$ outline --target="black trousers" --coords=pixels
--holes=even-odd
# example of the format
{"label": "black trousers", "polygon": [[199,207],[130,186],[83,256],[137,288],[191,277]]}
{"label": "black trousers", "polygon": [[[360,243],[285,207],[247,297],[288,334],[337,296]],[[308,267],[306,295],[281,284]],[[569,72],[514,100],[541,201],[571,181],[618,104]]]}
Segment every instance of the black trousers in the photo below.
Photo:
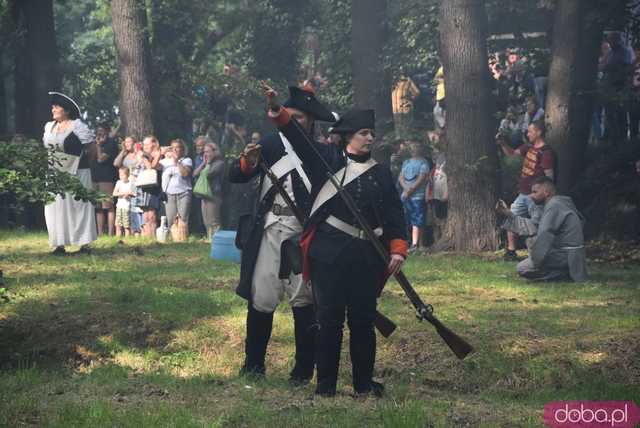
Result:
{"label": "black trousers", "polygon": [[327,394],[335,393],[338,373],[345,312],[350,332],[350,350],[352,366],[353,385],[356,392],[364,392],[370,390],[375,360],[376,338],[373,324],[376,312],[377,289],[385,266],[376,260],[371,263],[371,257],[363,257],[367,251],[371,254],[372,248],[365,248],[371,245],[364,241],[355,242],[347,246],[336,259],[329,263],[318,259],[311,258],[311,274],[316,312],[316,317],[319,324],[316,358],[318,387],[317,392]]}

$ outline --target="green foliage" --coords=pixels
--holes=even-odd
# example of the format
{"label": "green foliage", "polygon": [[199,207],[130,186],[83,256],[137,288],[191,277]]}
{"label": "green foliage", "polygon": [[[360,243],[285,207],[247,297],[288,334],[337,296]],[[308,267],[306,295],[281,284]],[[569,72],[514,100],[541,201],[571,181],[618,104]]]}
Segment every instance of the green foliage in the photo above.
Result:
{"label": "green foliage", "polygon": [[385,49],[385,65],[394,78],[399,78],[403,71],[411,75],[417,72],[428,72],[435,74],[438,64],[438,56],[437,52],[439,43],[438,18],[438,0],[406,0],[399,2],[388,2],[390,21],[390,34],[389,41]]}
{"label": "green foliage", "polygon": [[5,303],[10,301],[9,294],[7,289],[3,287],[0,287],[0,303]]}
{"label": "green foliage", "polygon": [[248,65],[251,72],[257,79],[271,78],[287,83],[296,83],[299,66],[300,38],[310,0],[257,0],[252,3],[252,12],[247,35],[247,43],[250,47],[251,59]]}
{"label": "green foliage", "polygon": [[112,121],[117,118],[118,95],[119,95],[116,56],[111,23],[111,12],[109,0],[83,0],[77,1],[54,2],[57,34],[61,66],[63,72],[65,89],[77,99],[82,109],[88,113],[87,121],[92,124],[107,120]]}
{"label": "green foliage", "polygon": [[16,202],[22,202],[33,203],[38,202],[49,203],[53,201],[58,194],[63,195],[68,192],[77,200],[95,202],[104,198],[104,194],[97,191],[86,189],[76,177],[66,172],[61,171],[55,168],[56,154],[52,148],[48,150],[41,144],[34,141],[28,142],[0,142],[0,196],[9,197]]}
{"label": "green foliage", "polygon": [[319,69],[328,80],[327,88],[322,91],[321,98],[340,111],[343,111],[351,107],[353,96],[351,65],[351,43],[350,39],[351,27],[350,11],[352,2],[348,0],[319,0],[319,12],[314,24],[319,37],[320,47]]}

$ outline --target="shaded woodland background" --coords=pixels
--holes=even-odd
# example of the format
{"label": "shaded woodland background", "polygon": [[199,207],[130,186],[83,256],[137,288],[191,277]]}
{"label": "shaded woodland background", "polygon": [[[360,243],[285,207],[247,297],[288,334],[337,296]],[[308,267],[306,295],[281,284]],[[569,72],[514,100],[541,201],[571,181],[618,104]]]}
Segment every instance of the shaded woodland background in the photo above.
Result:
{"label": "shaded woodland background", "polygon": [[495,199],[512,191],[512,183],[505,176],[493,138],[501,107],[487,68],[488,53],[511,46],[545,52],[549,86],[546,109],[549,141],[559,155],[558,184],[562,192],[572,195],[587,216],[589,236],[635,240],[638,235],[638,178],[633,169],[633,160],[640,158],[639,142],[608,141],[599,145],[589,145],[590,124],[594,101],[598,95],[596,68],[600,43],[607,31],[626,31],[633,44],[640,33],[633,13],[638,1],[570,0],[253,0],[0,0],[0,140],[8,140],[17,134],[40,140],[44,123],[50,119],[47,91],[58,88],[79,101],[91,126],[103,121],[120,123],[120,136],[155,133],[163,144],[173,137],[189,139],[204,133],[220,138],[230,114],[237,111],[248,131],[270,132],[272,126],[264,120],[264,104],[256,82],[269,78],[283,94],[287,86],[311,78],[319,82],[319,97],[339,113],[353,106],[376,108],[379,133],[387,146],[406,136],[393,133],[390,90],[403,73],[417,79],[423,93],[416,101],[415,134],[421,139],[432,126],[433,76],[441,59],[445,67],[449,142],[447,152],[451,195],[447,228],[439,248],[467,251],[494,249],[499,245],[492,208]]}

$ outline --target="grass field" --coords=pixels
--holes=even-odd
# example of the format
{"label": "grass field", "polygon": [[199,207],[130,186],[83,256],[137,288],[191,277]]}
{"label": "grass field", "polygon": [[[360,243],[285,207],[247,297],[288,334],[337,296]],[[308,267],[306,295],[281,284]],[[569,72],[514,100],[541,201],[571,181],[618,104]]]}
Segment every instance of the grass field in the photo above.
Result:
{"label": "grass field", "polygon": [[0,232],[0,268],[4,273],[7,302],[0,301],[0,426],[92,426],[153,427],[157,426],[336,427],[542,427],[543,404],[556,400],[633,400],[640,405],[640,266],[600,264],[590,266],[592,281],[586,284],[534,284],[517,279],[513,263],[491,260],[492,255],[472,256],[443,255],[411,258],[404,270],[424,300],[432,304],[441,321],[475,345],[477,352],[463,361],[457,360],[429,325],[418,322],[397,283],[389,283],[380,302],[380,309],[400,326],[390,339],[379,338],[375,377],[386,384],[386,397],[357,400],[351,397],[348,345],[343,347],[338,397],[313,398],[313,385],[291,389],[286,380],[292,364],[293,336],[290,310],[285,303],[278,309],[267,359],[267,380],[251,381],[236,376],[243,361],[245,302],[233,294],[239,272],[238,265],[210,261],[206,242],[160,245],[134,239],[123,244],[105,237],[95,243],[92,255],[50,256],[45,233]]}

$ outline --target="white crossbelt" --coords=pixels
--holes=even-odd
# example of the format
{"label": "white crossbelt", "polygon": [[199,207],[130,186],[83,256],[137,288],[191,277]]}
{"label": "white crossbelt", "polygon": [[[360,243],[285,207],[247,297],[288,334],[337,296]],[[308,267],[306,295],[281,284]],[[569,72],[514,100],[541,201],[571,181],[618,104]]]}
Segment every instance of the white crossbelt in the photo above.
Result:
{"label": "white crossbelt", "polygon": [[[370,159],[365,162],[360,163],[354,162],[348,162],[347,165],[334,174],[334,177],[337,182],[342,182],[343,187],[376,165],[376,160]],[[337,190],[331,181],[332,180],[327,180],[319,192],[313,204],[310,214],[311,216],[325,203],[337,194]]]}
{"label": "white crossbelt", "polygon": [[[294,169],[297,171],[302,180],[305,187],[310,194],[311,190],[311,185],[310,181],[302,167],[302,163],[287,138],[281,133],[279,133],[281,140],[285,149],[285,154],[274,164],[269,168],[278,179],[283,177]],[[264,178],[260,195],[260,199],[261,201],[273,185],[272,181],[267,177]]]}
{"label": "white crossbelt", "polygon": [[[328,224],[341,231],[356,238],[367,240],[367,237],[364,231],[341,220],[333,215],[329,215],[329,217],[325,220]],[[374,229],[374,232],[377,237],[381,236],[383,233],[383,229],[379,227],[379,228]]]}
{"label": "white crossbelt", "polygon": [[293,164],[296,170],[300,176],[306,188],[309,193],[311,192],[311,185],[310,181],[305,172],[302,166],[302,162],[293,148],[289,141],[281,131],[279,134],[282,142],[285,148],[286,153],[290,157]]}

